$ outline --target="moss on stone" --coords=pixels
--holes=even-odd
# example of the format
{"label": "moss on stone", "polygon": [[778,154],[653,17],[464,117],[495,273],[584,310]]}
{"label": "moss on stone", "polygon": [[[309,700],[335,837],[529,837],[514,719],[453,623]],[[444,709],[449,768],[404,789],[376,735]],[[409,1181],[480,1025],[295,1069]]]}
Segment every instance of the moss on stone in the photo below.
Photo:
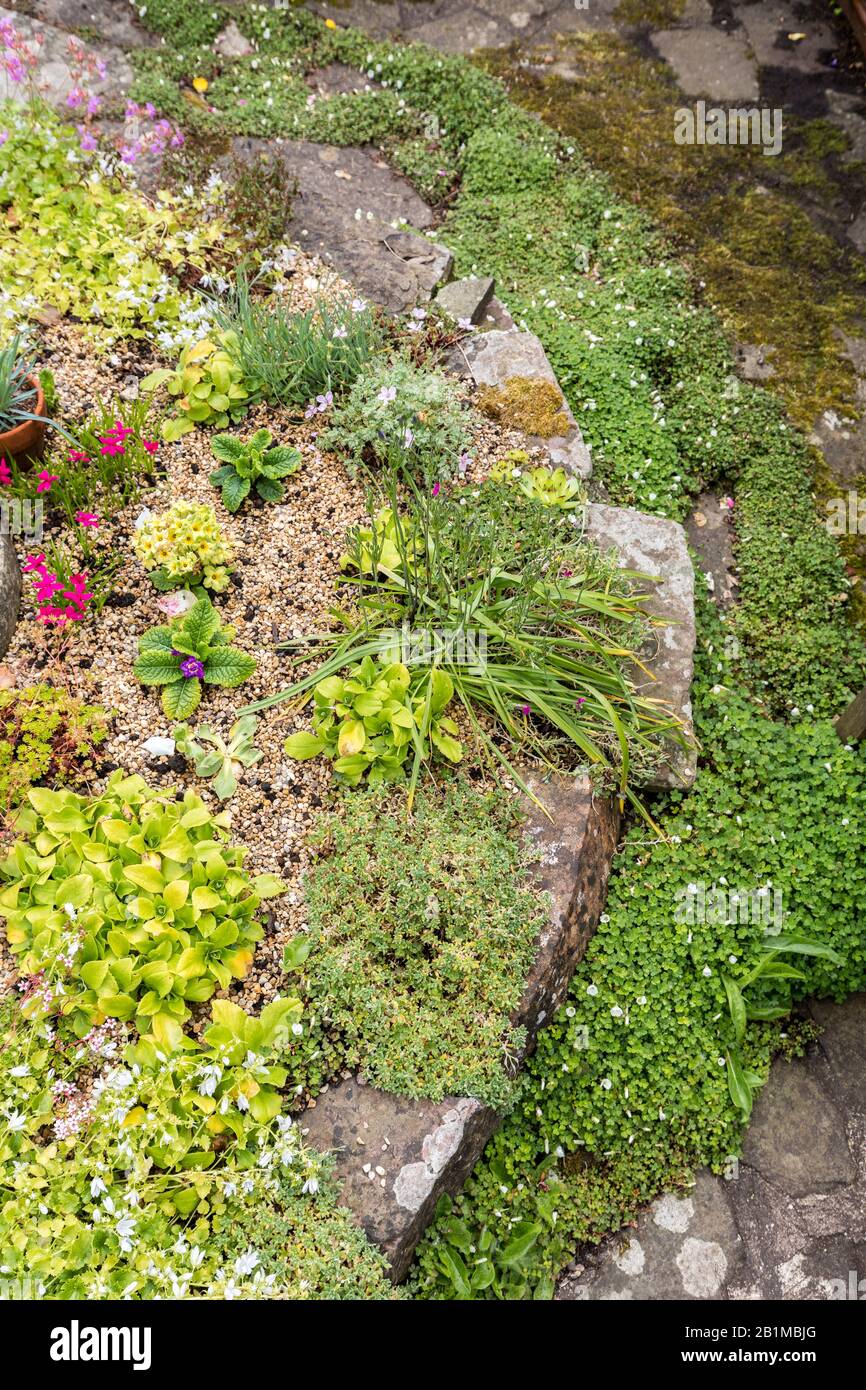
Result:
{"label": "moss on stone", "polygon": [[519,430],[526,434],[545,439],[566,435],[571,427],[571,422],[564,408],[563,396],[553,383],[541,379],[513,376],[501,387],[484,386],[478,391],[477,402],[482,412],[506,427]]}
{"label": "moss on stone", "polygon": [[817,225],[820,204],[847,197],[851,166],[839,163],[848,138],[827,120],[786,120],[786,148],[779,159],[768,158],[755,146],[680,146],[673,141],[674,113],[684,100],[666,64],[644,57],[623,35],[578,35],[568,40],[553,71],[540,64],[517,67],[514,52],[498,50],[483,55],[484,67],[504,79],[513,99],[574,140],[589,160],[608,174],[618,191],[647,211],[665,227],[705,285],[707,295],[734,340],[775,344],[773,391],[781,396],[796,422],[808,430],[828,407],[856,415],[854,372],[833,329],[852,325],[866,313],[866,266]]}

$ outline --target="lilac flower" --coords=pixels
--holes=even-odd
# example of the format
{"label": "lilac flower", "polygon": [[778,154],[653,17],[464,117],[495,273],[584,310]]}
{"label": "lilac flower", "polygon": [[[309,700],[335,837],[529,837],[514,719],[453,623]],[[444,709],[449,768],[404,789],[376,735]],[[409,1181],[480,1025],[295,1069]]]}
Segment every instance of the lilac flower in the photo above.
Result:
{"label": "lilac flower", "polygon": [[461,478],[465,477],[467,471],[472,461],[471,457],[466,452],[462,453],[458,462],[458,473]]}
{"label": "lilac flower", "polygon": [[361,312],[365,310],[367,306],[365,301],[359,298],[354,298],[351,303],[351,307],[354,312]]}
{"label": "lilac flower", "polygon": [[422,308],[416,307],[411,310],[411,317],[419,322],[423,322],[426,318],[426,311]]}
{"label": "lilac flower", "polygon": [[9,131],[4,129],[0,131],[0,148],[6,143],[9,138]]}
{"label": "lilac flower", "polygon": [[66,100],[66,104],[69,108],[74,109],[78,108],[85,100],[85,93],[78,87],[73,87],[68,94]]}
{"label": "lilac flower", "polygon": [[338,339],[345,339],[347,336],[347,329],[342,326],[334,330],[333,338]]}
{"label": "lilac flower", "polygon": [[93,116],[97,114],[101,106],[101,99],[97,96],[94,95],[89,98],[87,105],[87,113],[89,116]]}
{"label": "lilac flower", "polygon": [[204,677],[204,666],[202,661],[194,657],[189,657],[181,662],[180,669],[182,675],[188,679]]}
{"label": "lilac flower", "polygon": [[396,387],[392,386],[383,386],[378,394],[378,399],[383,402],[387,403],[395,400],[397,393]]}
{"label": "lilac flower", "polygon": [[83,125],[79,124],[77,127],[80,138],[80,148],[84,151],[94,151],[97,147],[97,141],[95,135]]}
{"label": "lilac flower", "polygon": [[403,443],[403,447],[408,449],[412,444],[414,440],[414,435],[412,430],[407,427],[404,432]]}

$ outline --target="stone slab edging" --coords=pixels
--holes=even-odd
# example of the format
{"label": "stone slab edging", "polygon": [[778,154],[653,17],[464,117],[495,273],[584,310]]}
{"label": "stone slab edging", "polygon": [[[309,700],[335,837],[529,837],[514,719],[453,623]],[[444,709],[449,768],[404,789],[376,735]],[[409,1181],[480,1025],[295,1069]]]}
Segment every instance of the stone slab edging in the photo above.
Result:
{"label": "stone slab edging", "polygon": [[[391,1279],[397,1282],[406,1275],[417,1243],[433,1216],[439,1198],[460,1189],[501,1120],[498,1112],[474,1098],[452,1096],[438,1102],[395,1095],[366,1084],[362,1076],[353,1076],[328,1089],[300,1119],[301,1129],[311,1146],[333,1153],[340,1198],[389,1261]],[[548,779],[530,778],[526,784],[545,803],[549,816],[527,799],[526,836],[539,857],[531,872],[540,889],[549,895],[549,921],[540,935],[536,957],[512,1022],[527,1029],[527,1043],[520,1064],[534,1047],[538,1032],[562,1001],[574,969],[582,957],[602,910],[619,828],[619,813],[612,799],[594,795],[588,778],[555,775]]]}

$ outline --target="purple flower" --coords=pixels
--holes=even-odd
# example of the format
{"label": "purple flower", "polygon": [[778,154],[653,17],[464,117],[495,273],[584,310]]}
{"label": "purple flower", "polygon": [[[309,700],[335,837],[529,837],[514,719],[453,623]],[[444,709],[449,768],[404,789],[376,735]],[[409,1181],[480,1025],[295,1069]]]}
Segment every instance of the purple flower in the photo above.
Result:
{"label": "purple flower", "polygon": [[395,386],[383,386],[378,394],[378,399],[386,404],[396,399],[397,392]]}
{"label": "purple flower", "polygon": [[9,134],[8,130],[0,130],[0,147],[6,143],[9,138]]}
{"label": "purple flower", "polygon": [[531,713],[531,705],[527,703],[520,706],[520,711],[523,715],[528,717]]}
{"label": "purple flower", "polygon": [[202,661],[194,657],[189,657],[181,662],[180,669],[182,675],[188,679],[204,677],[204,666]]}
{"label": "purple flower", "polygon": [[98,96],[93,95],[89,98],[87,106],[87,114],[91,116],[96,115],[100,109],[101,101]]}

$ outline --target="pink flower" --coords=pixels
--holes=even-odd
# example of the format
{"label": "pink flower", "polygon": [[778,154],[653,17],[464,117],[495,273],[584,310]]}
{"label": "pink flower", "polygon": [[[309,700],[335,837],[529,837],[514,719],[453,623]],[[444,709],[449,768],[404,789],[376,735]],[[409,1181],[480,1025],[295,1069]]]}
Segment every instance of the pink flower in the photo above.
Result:
{"label": "pink flower", "polygon": [[70,576],[68,588],[64,591],[64,596],[75,604],[83,611],[87,602],[93,597],[91,592],[86,591],[87,574],[76,574]]}
{"label": "pink flower", "polygon": [[734,508],[735,504],[734,500],[731,496],[726,496],[724,500],[726,506],[729,510]]}
{"label": "pink flower", "polygon": [[82,527],[89,528],[98,528],[99,524],[99,519],[97,515],[93,513],[85,511],[81,511],[76,514],[75,519]]}
{"label": "pink flower", "polygon": [[59,481],[59,475],[52,475],[44,469],[38,475],[37,493],[49,492],[54,482]]}
{"label": "pink flower", "polygon": [[80,137],[80,150],[88,152],[97,149],[97,141],[95,135],[85,127],[78,125],[78,129]]}
{"label": "pink flower", "polygon": [[121,420],[116,420],[109,434],[109,438],[113,436],[121,441],[135,432],[131,428],[125,427]]}
{"label": "pink flower", "polygon": [[85,93],[78,87],[73,87],[67,96],[66,101],[67,106],[74,109],[80,106],[85,100]]}
{"label": "pink flower", "polygon": [[531,705],[527,703],[520,706],[520,711],[523,715],[528,717],[531,713]]}
{"label": "pink flower", "polygon": [[101,448],[100,453],[105,456],[113,456],[125,454],[125,448],[123,444],[112,436],[110,435],[104,437],[100,437]]}
{"label": "pink flower", "polygon": [[56,593],[62,591],[63,585],[59,582],[55,576],[49,573],[43,574],[36,587],[35,596],[38,602],[43,603],[51,598]]}
{"label": "pink flower", "polygon": [[94,95],[89,98],[87,105],[87,114],[90,116],[96,115],[100,109],[101,105],[101,101],[99,97]]}
{"label": "pink flower", "polygon": [[158,441],[152,440],[147,440],[142,438],[141,442],[144,449],[150,454],[155,454],[159,447]]}
{"label": "pink flower", "polygon": [[7,459],[3,458],[0,461],[0,485],[7,486],[12,483],[12,478],[9,469]]}
{"label": "pink flower", "polygon": [[433,498],[438,497],[440,490],[440,483],[437,481],[432,488],[432,494]]}
{"label": "pink flower", "polygon": [[41,554],[35,557],[28,557],[24,562],[22,569],[23,573],[36,572],[43,573],[45,570],[44,554]]}
{"label": "pink flower", "polygon": [[87,454],[70,448],[69,455],[69,462],[89,462],[90,458]]}

